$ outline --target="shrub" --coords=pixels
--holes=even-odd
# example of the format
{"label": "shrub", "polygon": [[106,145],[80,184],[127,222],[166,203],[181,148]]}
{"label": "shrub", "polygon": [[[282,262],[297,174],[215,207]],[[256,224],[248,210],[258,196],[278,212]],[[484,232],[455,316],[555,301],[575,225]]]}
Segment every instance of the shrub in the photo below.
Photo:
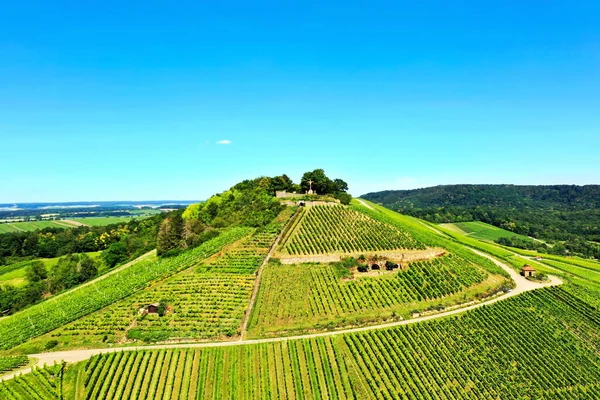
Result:
{"label": "shrub", "polygon": [[46,341],[45,347],[44,345],[45,350],[49,350],[57,346],[58,345],[58,341],[56,340],[51,340],[47,342]]}

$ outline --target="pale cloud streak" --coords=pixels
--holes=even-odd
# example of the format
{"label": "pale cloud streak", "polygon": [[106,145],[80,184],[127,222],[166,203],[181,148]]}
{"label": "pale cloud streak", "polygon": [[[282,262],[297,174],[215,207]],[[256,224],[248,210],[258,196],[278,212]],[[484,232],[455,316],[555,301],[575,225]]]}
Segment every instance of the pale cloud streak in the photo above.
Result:
{"label": "pale cloud streak", "polygon": [[232,143],[230,140],[221,140],[217,142],[217,144],[222,145],[228,145]]}

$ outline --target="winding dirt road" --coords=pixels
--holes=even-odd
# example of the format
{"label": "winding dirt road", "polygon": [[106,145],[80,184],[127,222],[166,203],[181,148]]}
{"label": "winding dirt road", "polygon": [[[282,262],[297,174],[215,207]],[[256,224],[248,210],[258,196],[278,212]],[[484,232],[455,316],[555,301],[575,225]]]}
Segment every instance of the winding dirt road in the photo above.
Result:
{"label": "winding dirt road", "polygon": [[[388,328],[398,326],[412,324],[441,318],[462,313],[512,297],[522,293],[546,286],[553,286],[562,284],[561,280],[553,276],[549,276],[549,282],[544,284],[530,281],[521,276],[514,270],[505,264],[490,256],[477,250],[470,249],[479,255],[487,258],[506,271],[515,282],[516,286],[513,290],[500,296],[464,307],[450,310],[445,312],[390,323],[333,331],[296,336],[251,340],[242,340],[227,342],[214,342],[179,344],[170,344],[146,346],[125,347],[79,350],[33,354],[29,356],[37,360],[36,365],[52,365],[56,362],[64,361],[70,363],[84,361],[97,354],[125,351],[188,348],[223,347],[278,342],[292,340],[323,337]],[[32,366],[3,375],[0,379],[5,380],[12,379],[17,375],[31,372]]]}

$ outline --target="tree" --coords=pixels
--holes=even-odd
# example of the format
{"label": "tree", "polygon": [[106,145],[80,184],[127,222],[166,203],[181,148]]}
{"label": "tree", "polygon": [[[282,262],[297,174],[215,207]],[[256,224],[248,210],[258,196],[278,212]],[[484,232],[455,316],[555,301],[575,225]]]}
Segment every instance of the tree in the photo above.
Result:
{"label": "tree", "polygon": [[347,192],[348,188],[348,184],[344,181],[341,179],[334,179],[334,181],[333,181],[336,188],[336,191],[341,192]]}
{"label": "tree", "polygon": [[[316,169],[310,172],[306,172],[303,176],[300,184],[303,191],[307,191],[311,188],[317,192],[317,194],[327,194],[335,192],[335,185],[333,181],[327,177],[323,169]],[[312,184],[308,183],[312,180]]]}
{"label": "tree", "polygon": [[114,267],[118,264],[127,260],[128,256],[128,253],[126,245],[120,241],[111,244],[102,254],[102,258],[106,266],[110,268]]}
{"label": "tree", "polygon": [[292,180],[286,174],[282,174],[284,175],[274,177],[270,179],[269,189],[273,195],[278,191],[294,192],[294,184]]}
{"label": "tree", "polygon": [[[174,215],[165,219],[160,226],[157,238],[157,250],[158,256],[180,247],[182,241],[184,224],[181,213],[175,213]],[[215,204],[214,202],[210,204]]]}
{"label": "tree", "polygon": [[34,261],[26,268],[25,273],[26,278],[29,283],[33,283],[45,280],[48,276],[48,273],[44,264],[40,261]]}
{"label": "tree", "polygon": [[95,261],[85,254],[81,254],[77,266],[77,280],[81,283],[86,281],[96,276],[98,272],[97,266]]}

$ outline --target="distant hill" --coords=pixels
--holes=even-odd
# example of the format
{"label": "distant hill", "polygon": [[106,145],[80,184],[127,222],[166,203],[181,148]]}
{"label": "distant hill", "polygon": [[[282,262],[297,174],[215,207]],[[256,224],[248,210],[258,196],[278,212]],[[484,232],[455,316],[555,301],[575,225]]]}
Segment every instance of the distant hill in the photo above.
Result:
{"label": "distant hill", "polygon": [[548,185],[544,186],[522,185],[445,185],[413,190],[392,190],[365,194],[361,197],[400,212],[422,218],[434,223],[473,221],[482,221],[517,233],[535,237],[563,240],[583,237],[589,240],[600,241],[600,185]]}

